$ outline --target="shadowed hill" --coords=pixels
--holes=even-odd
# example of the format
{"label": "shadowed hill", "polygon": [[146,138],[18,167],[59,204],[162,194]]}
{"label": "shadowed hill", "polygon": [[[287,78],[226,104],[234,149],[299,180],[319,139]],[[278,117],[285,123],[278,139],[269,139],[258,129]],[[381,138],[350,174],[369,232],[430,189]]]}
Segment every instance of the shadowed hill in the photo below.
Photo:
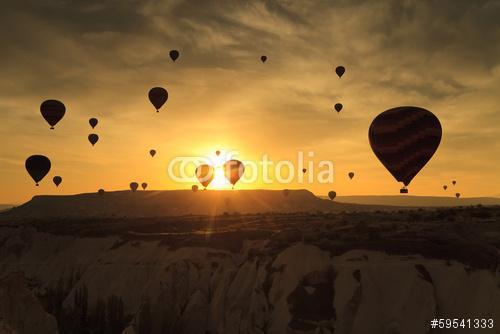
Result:
{"label": "shadowed hill", "polygon": [[402,195],[390,196],[339,196],[336,198],[336,202],[368,205],[382,205],[395,206],[418,207],[450,207],[476,205],[480,204],[483,205],[500,205],[500,198],[491,197],[461,198],[458,199],[450,196],[414,196],[408,195],[400,196]]}
{"label": "shadowed hill", "polygon": [[283,213],[352,210],[368,210],[379,209],[380,207],[356,205],[334,202],[319,198],[307,190],[291,190],[286,197],[281,190],[212,190],[193,192],[189,190],[173,190],[171,191],[124,191],[108,192],[101,195],[96,193],[62,196],[35,196],[32,200],[9,211],[3,216],[23,218],[44,218],[67,217],[83,218],[90,217],[158,217],[192,215],[220,215],[225,212],[252,213],[279,212]]}

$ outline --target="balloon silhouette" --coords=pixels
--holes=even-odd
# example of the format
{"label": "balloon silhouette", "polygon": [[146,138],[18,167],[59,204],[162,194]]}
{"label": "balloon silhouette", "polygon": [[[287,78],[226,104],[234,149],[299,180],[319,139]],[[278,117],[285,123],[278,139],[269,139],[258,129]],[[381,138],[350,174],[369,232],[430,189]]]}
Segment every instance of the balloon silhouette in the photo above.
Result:
{"label": "balloon silhouette", "polygon": [[135,192],[138,188],[138,186],[139,186],[137,182],[134,182],[130,183],[130,189],[133,191],[131,192]]}
{"label": "balloon silhouette", "polygon": [[245,169],[243,164],[241,161],[232,159],[233,160],[228,160],[224,165],[224,170],[226,179],[234,186],[236,184],[243,174]]}
{"label": "balloon silhouette", "polygon": [[443,189],[446,190],[447,190],[447,185],[443,185]]}
{"label": "balloon silhouette", "polygon": [[455,194],[456,198],[458,198],[462,195],[459,193],[457,193]]}
{"label": "balloon silhouette", "polygon": [[197,185],[193,185],[191,188],[191,189],[193,192],[197,192],[198,190],[198,186]]}
{"label": "balloon silhouette", "polygon": [[154,87],[148,92],[149,99],[153,106],[156,108],[156,112],[159,112],[159,110],[165,103],[168,99],[168,94],[167,90],[161,87]]}
{"label": "balloon silhouette", "polygon": [[282,192],[285,197],[287,197],[289,195],[290,191],[291,190],[285,189],[284,188],[283,192]]}
{"label": "balloon silhouette", "polygon": [[175,62],[178,58],[180,54],[178,50],[171,50],[169,53],[169,55],[173,62]]}
{"label": "balloon silhouette", "polygon": [[336,74],[341,78],[345,72],[345,67],[343,66],[337,66],[335,70]]}
{"label": "balloon silhouette", "polygon": [[336,196],[336,192],[334,191],[330,191],[328,194],[328,197],[331,199],[329,200],[333,200]]}
{"label": "balloon silhouette", "polygon": [[92,145],[93,146],[98,142],[99,138],[100,137],[96,134],[89,134],[88,139],[89,141]]}
{"label": "balloon silhouette", "polygon": [[62,119],[65,114],[66,109],[63,103],[57,100],[46,100],[41,104],[40,109],[41,113],[43,117],[51,127],[51,129],[54,129],[54,126]]}
{"label": "balloon silhouette", "polygon": [[337,112],[340,112],[342,110],[343,106],[341,103],[336,103],[334,107]]}
{"label": "balloon silhouette", "polygon": [[152,158],[153,157],[156,155],[156,150],[153,149],[152,148],[149,152]]}
{"label": "balloon silhouette", "polygon": [[98,119],[96,118],[90,118],[89,121],[90,126],[93,128],[95,128],[95,127],[98,123]]}
{"label": "balloon silhouette", "polygon": [[441,125],[437,117],[431,112],[425,109],[417,107],[405,106],[387,110],[378,115],[372,122],[369,129],[369,139],[371,147],[374,153],[381,162],[397,181],[403,182],[404,186],[400,192],[407,193],[406,187],[431,158],[437,149],[441,141],[442,131]]}
{"label": "balloon silhouette", "polygon": [[219,156],[221,152],[218,150],[216,152],[217,157],[218,156]]}
{"label": "balloon silhouette", "polygon": [[348,175],[350,179],[353,179],[354,175],[355,175],[354,172],[349,172]]}
{"label": "balloon silhouette", "polygon": [[36,186],[39,186],[38,182],[39,182],[47,175],[51,168],[51,164],[50,160],[46,157],[42,155],[33,155],[28,157],[25,163],[25,168],[36,184]]}
{"label": "balloon silhouette", "polygon": [[104,189],[99,189],[98,192],[99,195],[104,195],[105,192]]}
{"label": "balloon silhouette", "polygon": [[305,174],[307,171],[308,170],[304,168],[303,170],[302,168],[302,172]]}
{"label": "balloon silhouette", "polygon": [[454,180],[453,179],[452,183],[455,187],[456,184],[456,181]]}
{"label": "balloon silhouette", "polygon": [[206,164],[202,164],[196,168],[195,173],[199,181],[203,186],[205,188],[210,184],[213,179],[215,175],[214,168],[211,166]]}
{"label": "balloon silhouette", "polygon": [[54,176],[53,178],[53,182],[56,186],[57,188],[62,181],[62,178],[59,176]]}
{"label": "balloon silhouette", "polygon": [[145,190],[147,188],[148,184],[144,182],[144,183],[141,184],[142,189]]}
{"label": "balloon silhouette", "polygon": [[260,58],[263,64],[264,63],[267,61],[267,56],[263,55],[264,56],[260,56],[262,57]]}

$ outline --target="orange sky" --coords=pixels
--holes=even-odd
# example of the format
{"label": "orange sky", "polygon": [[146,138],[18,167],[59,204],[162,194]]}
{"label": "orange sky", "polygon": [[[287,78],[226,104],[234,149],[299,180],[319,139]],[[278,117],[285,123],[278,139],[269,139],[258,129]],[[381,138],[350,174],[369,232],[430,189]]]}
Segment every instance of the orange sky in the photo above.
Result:
{"label": "orange sky", "polygon": [[[330,184],[263,184],[259,179],[256,183],[236,185],[240,189],[255,188],[284,189],[305,188],[323,196],[332,189],[339,195],[374,194],[398,194],[400,186],[374,156],[368,142],[368,128],[373,118],[384,110],[401,105],[416,105],[430,110],[438,116],[444,129],[441,145],[432,159],[410,184],[410,195],[453,195],[455,188],[444,192],[441,187],[457,179],[456,189],[465,196],[499,196],[500,50],[499,3],[459,1],[440,1],[438,7],[419,1],[344,2],[304,1],[199,2],[155,1],[124,1],[107,4],[89,1],[61,2],[28,1],[23,6],[14,4],[3,6],[0,19],[6,27],[0,33],[2,44],[0,90],[0,142],[0,203],[21,203],[38,194],[68,194],[106,190],[126,189],[131,181],[148,182],[151,189],[190,188],[192,183],[174,183],[166,173],[168,162],[176,156],[212,156],[216,149],[238,152],[237,159],[258,161],[264,153],[276,162],[284,158],[295,162],[298,151],[314,151],[315,161],[332,160],[335,166],[334,182]],[[33,154],[45,154],[52,160],[52,170],[38,188],[24,170],[24,159]],[[39,104],[49,98],[62,100],[68,109],[65,118],[52,131],[40,115]],[[169,100],[158,115],[147,99],[148,89],[161,85],[169,91]],[[86,140],[91,131],[99,134],[100,140],[94,148]],[[169,49],[178,49],[182,54],[175,64],[168,57]],[[340,80],[334,73],[335,65],[346,66],[346,73]],[[62,175],[63,182],[58,189],[52,183],[53,175]],[[89,117],[97,117],[100,123],[93,131],[88,124]],[[340,115],[331,110],[338,101],[345,105]],[[152,147],[159,151],[153,159],[148,152]],[[259,61],[262,53],[269,57],[265,65]],[[349,170],[357,174],[352,181],[347,176]]]}

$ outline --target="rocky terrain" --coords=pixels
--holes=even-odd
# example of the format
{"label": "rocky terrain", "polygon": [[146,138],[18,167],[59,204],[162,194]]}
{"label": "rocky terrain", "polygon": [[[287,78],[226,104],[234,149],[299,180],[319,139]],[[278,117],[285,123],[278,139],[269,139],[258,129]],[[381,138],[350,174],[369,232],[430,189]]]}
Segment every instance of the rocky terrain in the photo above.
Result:
{"label": "rocky terrain", "polygon": [[500,198],[494,197],[462,197],[457,199],[453,190],[448,189],[448,196],[423,196],[403,195],[387,196],[382,195],[378,196],[338,196],[335,200],[340,203],[345,203],[369,205],[398,206],[413,207],[451,207],[477,205],[500,205]]}
{"label": "rocky terrain", "polygon": [[[57,320],[59,333],[177,333],[223,334],[242,333],[270,334],[309,333],[440,333],[429,329],[429,321],[434,317],[486,317],[500,321],[500,272],[499,268],[500,226],[500,207],[463,207],[459,208],[352,212],[225,214],[214,216],[195,216],[144,218],[27,219],[3,222],[0,228],[0,280],[8,279],[14,273],[22,274],[32,294],[50,315]],[[19,333],[33,333],[16,325],[17,317],[9,316],[9,322],[0,322]],[[26,319],[45,319],[37,309],[25,310]],[[476,331],[459,328],[448,333],[472,333]],[[495,329],[483,329],[480,333],[495,333]],[[12,305],[2,300],[4,310]],[[13,305],[20,303],[14,298]]]}

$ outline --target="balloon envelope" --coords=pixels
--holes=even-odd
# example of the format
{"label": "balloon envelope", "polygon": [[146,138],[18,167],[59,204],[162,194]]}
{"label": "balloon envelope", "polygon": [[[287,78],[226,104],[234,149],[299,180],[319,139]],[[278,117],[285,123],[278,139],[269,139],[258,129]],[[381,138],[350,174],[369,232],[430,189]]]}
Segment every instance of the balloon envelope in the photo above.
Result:
{"label": "balloon envelope", "polygon": [[133,191],[131,192],[135,192],[138,188],[138,186],[139,186],[137,182],[134,182],[130,183],[130,189]]}
{"label": "balloon envelope", "polygon": [[336,103],[334,107],[337,112],[340,112],[342,110],[343,106],[341,103]]}
{"label": "balloon envelope", "polygon": [[453,185],[456,185],[456,181],[454,179],[452,182]]}
{"label": "balloon envelope", "polygon": [[100,137],[96,134],[89,134],[88,139],[89,141],[92,145],[93,146],[98,142],[99,138]]}
{"label": "balloon envelope", "polygon": [[447,185],[443,185],[443,189],[446,190],[447,190]]}
{"label": "balloon envelope", "polygon": [[336,74],[340,77],[338,78],[342,77],[342,76],[345,72],[345,67],[343,66],[337,66],[335,70]]}
{"label": "balloon envelope", "polygon": [[191,189],[193,192],[197,192],[198,190],[198,186],[197,185],[193,185],[191,188]]}
{"label": "balloon envelope", "polygon": [[331,199],[329,200],[333,200],[336,196],[336,192],[334,191],[330,191],[328,194],[328,197]]}
{"label": "balloon envelope", "polygon": [[95,128],[95,127],[98,123],[98,119],[96,118],[90,118],[89,121],[90,126],[93,128]]}
{"label": "balloon envelope", "polygon": [[267,56],[263,55],[262,57],[261,55],[261,60],[264,64],[267,60]]}
{"label": "balloon envelope", "polygon": [[99,189],[98,192],[99,195],[104,195],[105,192],[104,189]]}
{"label": "balloon envelope", "polygon": [[302,172],[305,174],[307,171],[308,170],[304,168],[303,170],[302,168]]}
{"label": "balloon envelope", "polygon": [[25,163],[25,167],[27,171],[32,178],[35,182],[37,186],[40,181],[47,175],[51,168],[51,164],[50,160],[46,157],[42,155],[33,155],[28,157]]}
{"label": "balloon envelope", "polygon": [[151,102],[156,109],[157,113],[159,110],[165,103],[168,99],[168,94],[167,90],[161,87],[155,87],[151,89],[150,90],[148,94],[150,102]]}
{"label": "balloon envelope", "polygon": [[178,58],[180,54],[178,50],[171,50],[169,53],[169,55],[173,62],[175,62]]}
{"label": "balloon envelope", "polygon": [[353,179],[354,175],[355,175],[354,172],[349,172],[348,175],[350,179]]}
{"label": "balloon envelope", "polygon": [[59,176],[54,176],[53,178],[53,182],[56,186],[57,188],[62,181],[62,178]]}
{"label": "balloon envelope", "polygon": [[141,184],[142,189],[145,190],[147,188],[148,184],[144,182],[144,183]]}
{"label": "balloon envelope", "polygon": [[156,153],[156,150],[152,149],[151,149],[149,153],[150,153],[151,157],[154,157]]}
{"label": "balloon envelope", "polygon": [[441,125],[437,117],[431,112],[423,108],[408,106],[404,106],[387,110],[377,116],[373,121],[369,129],[369,139],[372,150],[381,162],[394,177],[398,181],[403,182],[406,187],[412,180],[431,158],[437,149],[441,141],[442,131]]}
{"label": "balloon envelope", "polygon": [[216,152],[217,157],[218,156],[219,156],[221,152],[218,150]]}
{"label": "balloon envelope", "polygon": [[457,193],[455,194],[456,198],[458,198],[462,195],[459,193]]}
{"label": "balloon envelope", "polygon": [[211,166],[206,164],[202,164],[196,168],[195,173],[199,181],[205,188],[210,184],[213,179],[215,174],[214,172],[214,168]]}
{"label": "balloon envelope", "polygon": [[238,160],[232,159],[233,160],[228,160],[224,165],[224,170],[226,179],[234,186],[236,184],[243,174],[245,169],[243,164],[242,162]]}
{"label": "balloon envelope", "polygon": [[54,127],[63,117],[65,113],[66,109],[63,103],[57,100],[46,100],[41,104],[40,109],[41,113],[43,117],[48,123],[51,127],[52,130]]}

